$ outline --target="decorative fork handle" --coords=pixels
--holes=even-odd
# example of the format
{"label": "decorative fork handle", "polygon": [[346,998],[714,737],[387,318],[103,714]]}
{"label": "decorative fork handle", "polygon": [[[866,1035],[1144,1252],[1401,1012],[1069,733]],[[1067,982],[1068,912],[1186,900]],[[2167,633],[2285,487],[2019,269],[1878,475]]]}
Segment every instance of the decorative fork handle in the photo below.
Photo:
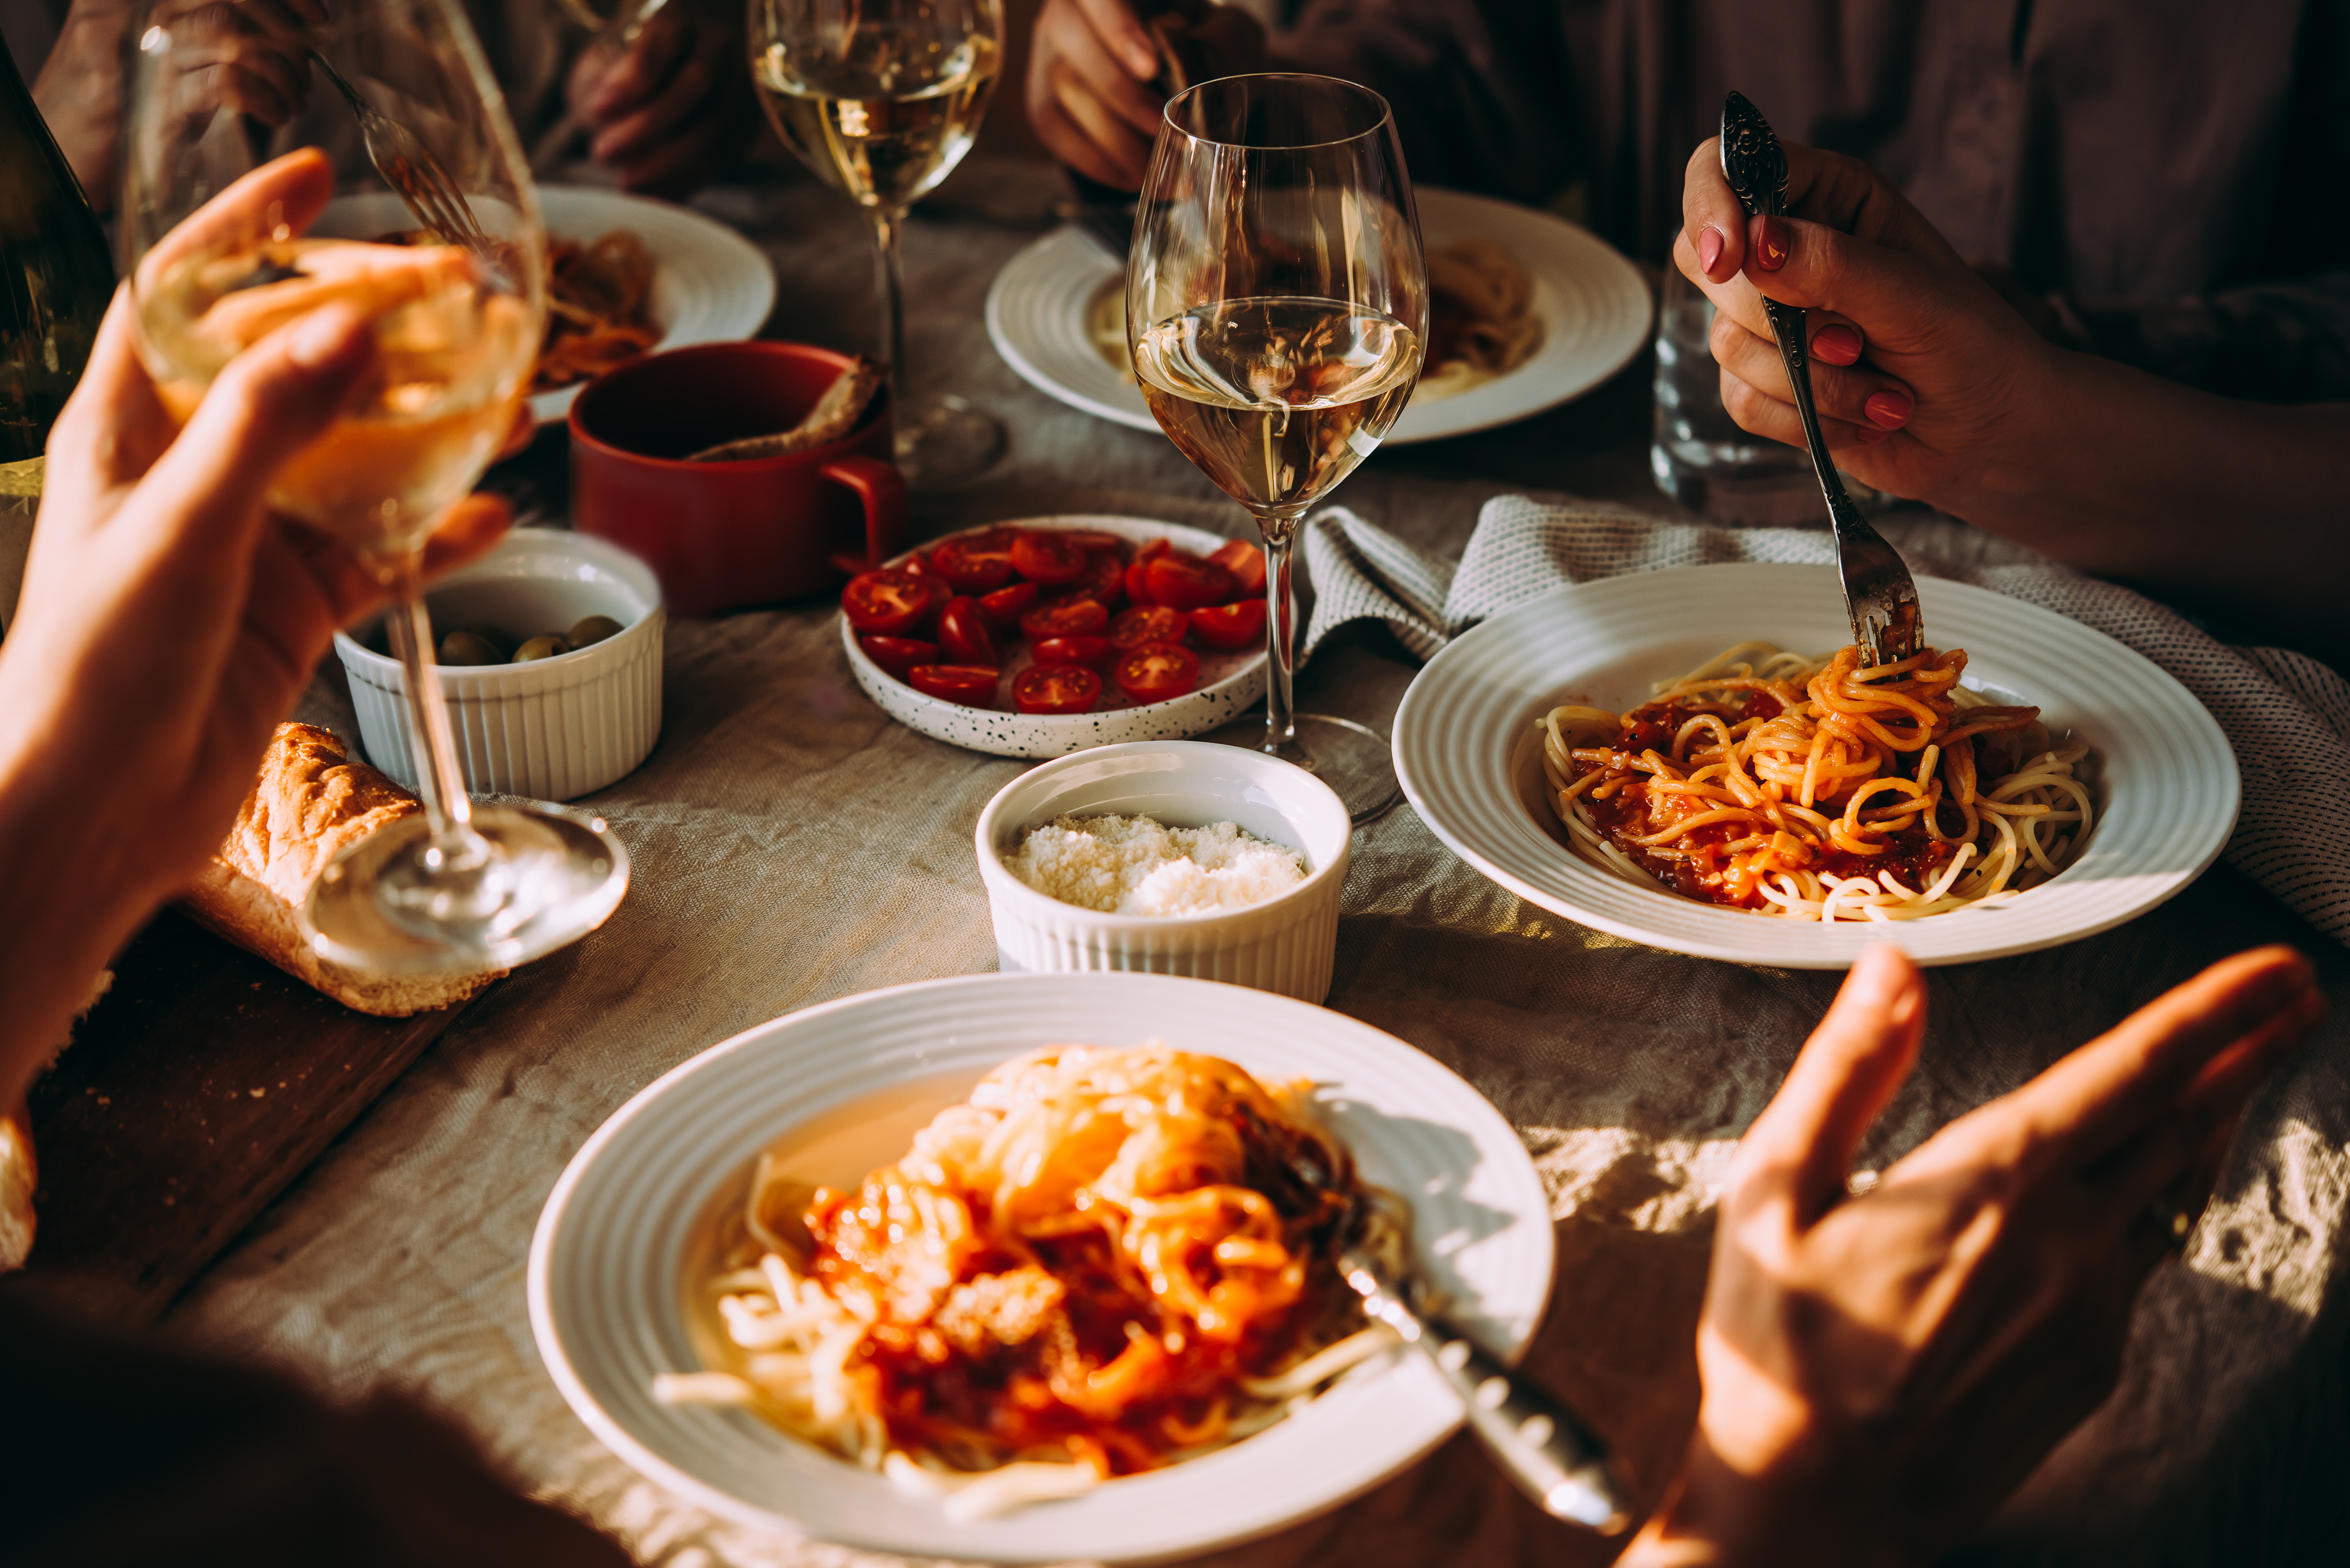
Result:
{"label": "decorative fork handle", "polygon": [[1429,1359],[1456,1391],[1473,1429],[1516,1484],[1553,1516],[1614,1536],[1627,1527],[1634,1515],[1625,1490],[1612,1471],[1607,1449],[1575,1417],[1467,1338],[1420,1315],[1369,1262],[1351,1252],[1339,1259],[1346,1282],[1363,1297],[1366,1314],[1386,1324]]}

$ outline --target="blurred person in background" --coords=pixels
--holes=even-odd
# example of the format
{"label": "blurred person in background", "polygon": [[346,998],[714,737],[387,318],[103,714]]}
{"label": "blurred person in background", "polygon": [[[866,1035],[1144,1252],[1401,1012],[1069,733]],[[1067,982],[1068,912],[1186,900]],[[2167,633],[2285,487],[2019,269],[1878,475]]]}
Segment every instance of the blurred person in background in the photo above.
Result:
{"label": "blurred person in background", "polygon": [[[1266,68],[1315,71],[1367,84],[1389,100],[1415,182],[1486,192],[1575,216],[1630,255],[1662,261],[1679,226],[1686,150],[1715,131],[1725,90],[1742,90],[1788,140],[1871,163],[2052,340],[2216,392],[2286,403],[2350,394],[2350,6],[2330,0],[2012,0],[1939,6],[1922,0],[1263,0],[1268,29],[1229,8],[1215,21],[1216,74]],[[1030,122],[1052,155],[1083,175],[1126,191],[1139,188],[1159,119],[1159,50],[1137,10],[1157,11],[1167,0],[1043,0],[1025,77]]]}

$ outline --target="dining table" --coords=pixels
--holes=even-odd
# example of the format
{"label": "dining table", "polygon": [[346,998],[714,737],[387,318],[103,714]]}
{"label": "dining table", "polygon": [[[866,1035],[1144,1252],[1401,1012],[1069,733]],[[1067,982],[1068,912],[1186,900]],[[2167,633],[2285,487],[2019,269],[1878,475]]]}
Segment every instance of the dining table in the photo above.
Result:
{"label": "dining table", "polygon": [[[161,1330],[186,1345],[287,1366],[338,1397],[390,1386],[462,1423],[518,1486],[579,1512],[662,1568],[844,1568],[898,1560],[732,1523],[629,1469],[569,1409],[535,1348],[524,1283],[535,1223],[565,1164],[615,1108],[680,1062],[775,1016],[883,986],[995,970],[998,959],[972,836],[982,805],[1030,764],[931,741],[884,715],[851,679],[831,598],[817,597],[668,623],[660,739],[640,768],[579,804],[608,818],[635,863],[629,894],[603,929],[499,982],[469,1005],[161,1314]],[[1859,1163],[1880,1168],[2223,954],[2273,940],[2307,952],[2334,1008],[2314,1041],[2256,1095],[2202,1224],[2138,1302],[2117,1389],[1950,1562],[2002,1564],[2338,1561],[2350,1536],[2343,1251],[2350,1183],[2350,953],[2224,864],[2136,920],[2063,947],[1929,971],[1930,1017],[1918,1066],[1865,1140]],[[1713,961],[1647,948],[1527,903],[1455,857],[1407,803],[1356,831],[1326,1005],[1403,1039],[1468,1079],[1517,1127],[1549,1190],[1558,1262],[1549,1308],[1523,1366],[1613,1443],[1645,1505],[1671,1478],[1700,1400],[1694,1346],[1718,1196],[1742,1132],[1769,1101],[1840,976]],[[990,347],[983,304],[995,271],[1061,221],[1052,170],[1010,156],[974,158],[905,225],[907,393],[957,393],[1002,421],[1004,453],[975,481],[912,497],[913,535],[1048,514],[1115,514],[1253,535],[1251,522],[1159,435],[1108,424],[1031,388]],[[1589,393],[1503,429],[1376,452],[1337,493],[1346,507],[1428,553],[1457,557],[1486,500],[1505,493],[1586,497],[1690,522],[1650,479],[1650,359],[1643,355]],[[1198,1560],[1234,1568],[1343,1563],[1370,1568],[1603,1563],[1621,1546],[1544,1517],[1461,1433],[1419,1463],[1331,1511]],[[763,337],[869,350],[873,254],[866,221],[833,189],[768,161],[700,194],[691,205],[752,238],[775,265],[778,302]],[[1357,623],[1329,637],[1299,675],[1299,706],[1387,729],[1419,665],[1383,628]],[[1898,545],[1948,560],[2029,561],[2031,553],[1918,507],[1892,508],[1878,525]],[[557,426],[494,477],[527,523],[565,524],[566,435]],[[359,739],[347,692],[330,659],[299,716]]]}

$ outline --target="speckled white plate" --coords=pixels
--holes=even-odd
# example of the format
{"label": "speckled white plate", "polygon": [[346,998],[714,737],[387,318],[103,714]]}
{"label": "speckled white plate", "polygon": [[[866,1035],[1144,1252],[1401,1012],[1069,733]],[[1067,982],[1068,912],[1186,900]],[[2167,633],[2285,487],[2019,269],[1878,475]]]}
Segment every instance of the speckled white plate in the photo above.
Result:
{"label": "speckled white plate", "polygon": [[[1545,323],[1544,343],[1524,366],[1450,398],[1411,402],[1386,441],[1406,443],[1451,437],[1514,421],[1555,406],[1607,381],[1639,350],[1649,330],[1652,305],[1647,284],[1635,265],[1589,232],[1552,214],[1471,193],[1422,186],[1416,193],[1424,242],[1431,250],[1461,239],[1483,237],[1502,244],[1534,275],[1534,308]],[[1035,242],[1004,265],[992,286],[986,306],[987,329],[999,353],[1023,379],[1066,404],[1138,430],[1159,430],[1139,389],[1104,360],[1087,333],[1087,312],[1102,288],[1121,274],[1120,265],[1073,226]]]}
{"label": "speckled white plate", "polygon": [[1803,651],[1826,651],[1851,640],[1837,576],[1833,567],[1735,563],[1627,575],[1552,590],[1487,622],[1451,643],[1416,677],[1396,717],[1394,753],[1403,790],[1434,833],[1471,865],[1521,897],[1570,919],[1651,946],[1711,958],[1797,969],[1847,968],[1864,948],[1888,940],[1928,966],[1992,958],[2062,945],[2127,921],[2176,894],[2211,864],[2230,834],[2240,802],[2240,774],[2225,734],[2192,694],[2143,656],[2075,621],[1982,588],[1925,576],[1917,580],[1929,642],[1969,653],[1965,684],[2010,701],[2039,705],[2053,732],[2074,732],[2093,747],[2092,790],[2102,813],[2079,858],[2051,880],[2004,903],[1897,923],[1806,923],[1702,904],[1606,873],[1572,854],[1546,801],[1535,722],[1556,703],[1577,701],[1617,711],[1648,699],[1651,681],[1682,674],[1736,641],[1759,639]]}
{"label": "speckled white plate", "polygon": [[[1047,758],[1097,745],[1151,740],[1186,739],[1206,732],[1247,711],[1263,698],[1266,656],[1262,647],[1239,652],[1200,649],[1201,684],[1181,697],[1149,703],[1133,703],[1106,677],[1102,701],[1093,712],[1070,715],[1030,715],[952,702],[920,692],[876,665],[860,646],[856,631],[843,616],[839,623],[845,652],[861,689],[891,717],[931,737],[977,751],[1005,756]],[[1186,552],[1207,555],[1227,540],[1193,526],[1115,515],[1066,514],[989,524],[984,527],[1067,528],[1110,532],[1139,543],[1163,536]],[[1009,679],[1032,662],[1024,637],[1005,663],[1000,691],[1008,691]],[[932,540],[919,547],[925,552],[942,541]]]}
{"label": "speckled white plate", "polygon": [[[808,1157],[879,1162],[901,1152],[911,1131],[998,1063],[1039,1045],[1076,1041],[1124,1045],[1153,1038],[1228,1058],[1269,1079],[1306,1078],[1366,1176],[1409,1202],[1416,1255],[1467,1328],[1514,1358],[1541,1318],[1553,1274],[1553,1234],[1544,1190],[1513,1129],[1471,1085],[1409,1045],[1353,1019],[1292,999],[1199,980],[1130,973],[975,975],[865,993],[764,1024],[677,1067],[626,1104],[580,1149],[547,1199],[531,1251],[527,1291],[536,1343],[553,1378],[579,1417],[629,1464],[692,1502],[739,1522],[916,1557],[1025,1563],[1136,1562],[1182,1557],[1268,1533],[1357,1495],[1430,1451],[1460,1423],[1458,1401],[1423,1361],[1399,1358],[1373,1362],[1290,1417],[1228,1449],[993,1520],[955,1523],[936,1505],[789,1437],[743,1409],[660,1405],[649,1392],[655,1374],[698,1367],[682,1305],[694,1225],[765,1148],[798,1132]],[[810,1170],[811,1179],[854,1179],[854,1174]]]}

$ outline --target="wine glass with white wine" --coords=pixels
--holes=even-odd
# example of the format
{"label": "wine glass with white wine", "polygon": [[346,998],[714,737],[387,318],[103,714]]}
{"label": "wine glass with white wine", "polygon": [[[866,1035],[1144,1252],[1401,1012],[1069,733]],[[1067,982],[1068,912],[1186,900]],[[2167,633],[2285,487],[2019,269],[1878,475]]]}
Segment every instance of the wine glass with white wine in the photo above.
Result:
{"label": "wine glass with white wine", "polygon": [[1374,451],[1402,412],[1420,373],[1428,317],[1427,275],[1412,192],[1388,103],[1373,90],[1324,77],[1274,74],[1230,77],[1194,87],[1169,100],[1141,193],[1128,268],[1128,336],[1142,391],[1155,418],[1183,454],[1253,514],[1267,547],[1267,694],[1265,727],[1244,734],[1236,724],[1209,738],[1255,746],[1320,774],[1360,823],[1385,812],[1399,796],[1388,742],[1353,721],[1294,712],[1294,542],[1302,517]]}
{"label": "wine glass with white wine", "polygon": [[[473,806],[455,759],[420,583],[423,545],[504,446],[526,397],[545,319],[545,240],[536,198],[496,87],[455,0],[338,0],[307,43],[380,121],[302,120],[270,133],[220,96],[217,60],[238,26],[237,0],[155,0],[131,24],[120,206],[140,354],[169,411],[184,422],[220,372],[252,344],[330,307],[357,313],[374,332],[376,368],[342,417],[281,471],[267,500],[274,511],[345,544],[397,597],[384,628],[405,674],[421,814],[390,823],[347,848],[319,874],[305,909],[320,956],[358,971],[431,973],[513,966],[576,940],[608,917],[627,888],[628,857],[602,821],[547,806]],[[304,123],[332,125],[331,147],[303,143]]]}
{"label": "wine glass with white wine", "polygon": [[750,0],[753,72],[762,102],[781,140],[806,164],[857,202],[874,225],[878,247],[881,352],[887,362],[898,459],[910,484],[931,487],[956,483],[986,469],[1002,451],[1004,431],[993,418],[953,393],[915,408],[904,401],[902,276],[899,239],[910,206],[951,174],[972,144],[999,74],[1004,31],[1001,0]]}

